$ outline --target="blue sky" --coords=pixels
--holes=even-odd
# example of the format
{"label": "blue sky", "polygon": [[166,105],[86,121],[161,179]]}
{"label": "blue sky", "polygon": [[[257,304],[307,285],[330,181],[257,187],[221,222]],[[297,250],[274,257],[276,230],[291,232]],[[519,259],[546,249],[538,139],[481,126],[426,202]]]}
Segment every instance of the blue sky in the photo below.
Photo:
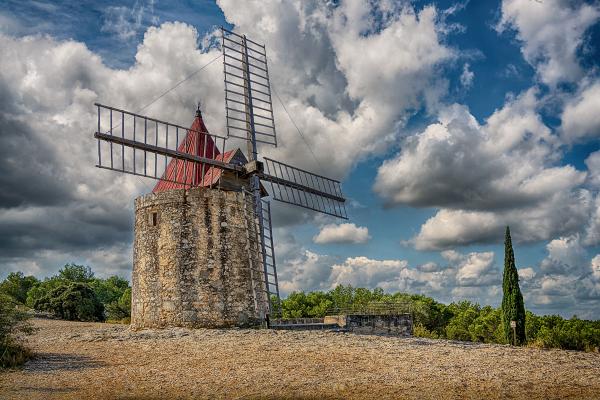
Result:
{"label": "blue sky", "polygon": [[[284,291],[326,289],[340,283],[423,293],[447,302],[465,299],[497,305],[501,297],[499,280],[503,261],[503,227],[510,223],[527,306],[537,312],[600,318],[600,212],[600,144],[600,122],[593,110],[600,106],[600,4],[595,1],[554,1],[512,0],[496,1],[248,2],[214,1],[56,2],[8,0],[0,4],[0,45],[5,55],[0,76],[0,130],[8,153],[4,167],[9,177],[0,182],[4,191],[18,186],[17,194],[0,198],[6,254],[0,258],[0,277],[14,269],[47,277],[68,261],[88,263],[102,275],[131,273],[132,200],[153,184],[136,179],[105,177],[109,172],[94,170],[86,134],[96,100],[135,110],[211,59],[217,50],[204,44],[218,26],[225,25],[267,44],[273,81],[318,158],[318,172],[340,178],[349,201],[350,221],[335,221],[281,206],[275,206],[277,257]],[[177,123],[190,124],[195,102],[203,100],[208,127],[213,133],[223,127],[218,67],[210,67],[146,111],[151,116],[174,118]],[[260,150],[280,160],[313,170],[317,165],[280,106],[275,106],[281,148]],[[15,150],[36,142],[35,150],[13,160]],[[56,136],[40,138],[40,131],[56,132]],[[35,199],[38,188],[49,191]]]}

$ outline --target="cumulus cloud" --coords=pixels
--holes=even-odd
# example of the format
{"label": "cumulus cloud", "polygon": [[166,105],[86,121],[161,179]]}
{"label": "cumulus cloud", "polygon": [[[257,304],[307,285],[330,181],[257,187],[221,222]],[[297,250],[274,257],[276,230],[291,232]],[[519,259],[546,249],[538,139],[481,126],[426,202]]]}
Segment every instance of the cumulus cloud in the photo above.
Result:
{"label": "cumulus cloud", "polygon": [[589,192],[581,190],[570,194],[561,193],[546,201],[542,202],[536,206],[508,211],[494,212],[485,212],[443,209],[439,211],[422,225],[418,234],[408,241],[420,250],[435,250],[476,243],[496,243],[502,240],[505,227],[509,224],[515,242],[533,242],[546,240],[556,235],[568,235],[579,231],[588,220],[593,202]]}
{"label": "cumulus cloud", "polygon": [[569,275],[574,274],[578,275],[582,273],[587,261],[587,253],[580,243],[580,239],[578,235],[557,238],[551,241],[546,246],[548,253],[547,257],[541,261],[541,267],[542,271],[551,274]]}
{"label": "cumulus cloud", "polygon": [[374,190],[392,204],[407,204],[420,207],[433,206],[455,208],[487,210],[534,204],[556,192],[568,190],[584,180],[585,174],[570,166],[552,167],[551,163],[557,160],[554,152],[556,141],[536,111],[537,103],[535,89],[530,89],[507,103],[488,118],[485,125],[481,126],[465,107],[455,104],[441,112],[438,123],[430,125],[422,132],[408,138],[400,153],[392,159],[385,161],[378,170]]}
{"label": "cumulus cloud", "polygon": [[584,83],[577,93],[570,97],[564,107],[561,117],[561,137],[568,143],[572,143],[600,137],[600,107],[600,81],[593,81],[588,84]]}
{"label": "cumulus cloud", "polygon": [[516,31],[518,40],[522,43],[521,51],[526,61],[535,68],[540,80],[544,83],[553,86],[561,82],[574,82],[583,77],[584,73],[577,58],[578,51],[582,45],[587,29],[595,23],[600,17],[600,5],[583,2],[573,2],[557,0],[534,1],[528,0],[503,0],[501,8],[502,15],[496,29],[500,32],[510,28]]}
{"label": "cumulus cloud", "polygon": [[353,223],[343,223],[338,225],[334,224],[330,224],[323,226],[318,234],[313,237],[313,241],[318,244],[341,243],[349,243],[362,244],[367,242],[370,238],[367,227],[358,227]]}
{"label": "cumulus cloud", "polygon": [[593,194],[580,186],[586,181],[586,173],[568,165],[558,165],[558,139],[543,122],[537,111],[538,103],[535,89],[530,89],[516,97],[510,98],[502,108],[496,111],[481,126],[464,106],[454,105],[441,112],[438,123],[429,125],[424,131],[406,139],[401,151],[393,158],[384,162],[378,169],[374,190],[391,205],[406,204],[419,207],[441,207],[439,211],[422,225],[420,231],[411,241],[417,249],[439,249],[474,243],[497,242],[506,224],[514,228],[516,241],[529,241],[546,240],[557,235],[576,232],[586,222],[593,207]]}
{"label": "cumulus cloud", "polygon": [[535,270],[531,267],[526,267],[528,268],[524,268],[518,269],[518,274],[521,281],[531,281],[534,277],[535,279],[536,274]]}
{"label": "cumulus cloud", "polygon": [[471,253],[459,264],[456,276],[457,283],[461,286],[486,286],[494,283],[498,283],[498,279],[499,275],[494,267],[494,252],[484,252],[482,253]]}
{"label": "cumulus cloud", "polygon": [[342,284],[356,286],[378,287],[382,285],[386,286],[400,277],[407,266],[407,262],[403,260],[373,260],[366,257],[356,257],[352,258],[348,258],[341,264],[337,264],[332,267],[330,279],[331,288]]}
{"label": "cumulus cloud", "polygon": [[542,313],[557,313],[568,317],[576,312],[580,317],[595,319],[600,316],[596,301],[600,298],[600,256],[595,256],[590,260],[586,250],[582,246],[579,236],[573,235],[552,240],[546,245],[547,255],[540,263],[537,271],[530,267],[519,270],[526,305]]}
{"label": "cumulus cloud", "polygon": [[589,272],[579,279],[575,287],[577,298],[584,301],[595,301],[600,300],[600,254],[593,257],[589,265]]}

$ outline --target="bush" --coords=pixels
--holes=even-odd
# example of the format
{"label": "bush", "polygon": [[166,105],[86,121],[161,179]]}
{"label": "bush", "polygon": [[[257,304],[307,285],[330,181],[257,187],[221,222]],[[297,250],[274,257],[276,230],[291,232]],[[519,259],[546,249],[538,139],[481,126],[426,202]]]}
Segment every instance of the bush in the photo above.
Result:
{"label": "bush", "polygon": [[33,329],[27,322],[27,314],[19,308],[17,302],[10,297],[4,294],[0,294],[0,368],[8,368],[17,366],[22,364],[32,355],[31,351],[23,345],[21,339],[22,335],[31,333]]}
{"label": "bush", "polygon": [[9,296],[17,302],[23,304],[25,304],[27,297],[27,293],[32,287],[38,283],[38,280],[32,276],[26,276],[21,272],[10,272],[7,277],[0,285],[0,293],[2,293]]}
{"label": "bush", "polygon": [[86,321],[104,321],[104,305],[100,302],[92,289],[88,284],[77,282],[60,282],[60,284],[51,290],[45,295],[34,302],[34,308],[38,310],[51,312],[60,319]]}
{"label": "bush", "polygon": [[600,326],[596,326],[598,322],[581,320],[575,316],[569,320],[565,320],[558,316],[551,316],[547,317],[539,317],[540,327],[534,339],[530,342],[535,346],[546,348],[558,348],[571,350],[594,351],[598,352],[600,349]]}
{"label": "bush", "polygon": [[107,305],[106,309],[107,313],[107,319],[112,322],[129,322],[131,314],[131,288],[127,288],[119,299],[114,301]]}
{"label": "bush", "polygon": [[54,289],[65,282],[56,277],[52,277],[43,281],[38,281],[27,293],[26,301],[25,303],[28,307],[36,309],[35,305],[37,301],[45,297]]}
{"label": "bush", "polygon": [[421,324],[419,323],[413,325],[413,336],[418,337],[433,339],[438,339],[441,337],[435,332],[433,332],[429,330]]}

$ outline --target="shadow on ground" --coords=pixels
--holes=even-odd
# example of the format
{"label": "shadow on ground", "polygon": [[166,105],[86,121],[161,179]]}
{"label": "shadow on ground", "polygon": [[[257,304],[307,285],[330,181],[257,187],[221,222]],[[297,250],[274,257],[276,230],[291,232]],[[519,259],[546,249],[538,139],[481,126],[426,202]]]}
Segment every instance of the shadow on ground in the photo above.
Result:
{"label": "shadow on ground", "polygon": [[26,364],[24,370],[27,372],[47,372],[69,370],[74,371],[101,367],[105,365],[105,363],[89,357],[75,354],[55,353],[37,353],[34,359],[33,359]]}

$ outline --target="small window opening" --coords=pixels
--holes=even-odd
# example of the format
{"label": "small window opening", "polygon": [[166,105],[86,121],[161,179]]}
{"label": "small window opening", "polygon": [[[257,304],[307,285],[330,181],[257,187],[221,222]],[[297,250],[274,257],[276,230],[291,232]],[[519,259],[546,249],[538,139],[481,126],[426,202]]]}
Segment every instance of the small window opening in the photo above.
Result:
{"label": "small window opening", "polygon": [[152,212],[150,218],[150,222],[151,226],[157,226],[158,218],[158,213],[156,212]]}

